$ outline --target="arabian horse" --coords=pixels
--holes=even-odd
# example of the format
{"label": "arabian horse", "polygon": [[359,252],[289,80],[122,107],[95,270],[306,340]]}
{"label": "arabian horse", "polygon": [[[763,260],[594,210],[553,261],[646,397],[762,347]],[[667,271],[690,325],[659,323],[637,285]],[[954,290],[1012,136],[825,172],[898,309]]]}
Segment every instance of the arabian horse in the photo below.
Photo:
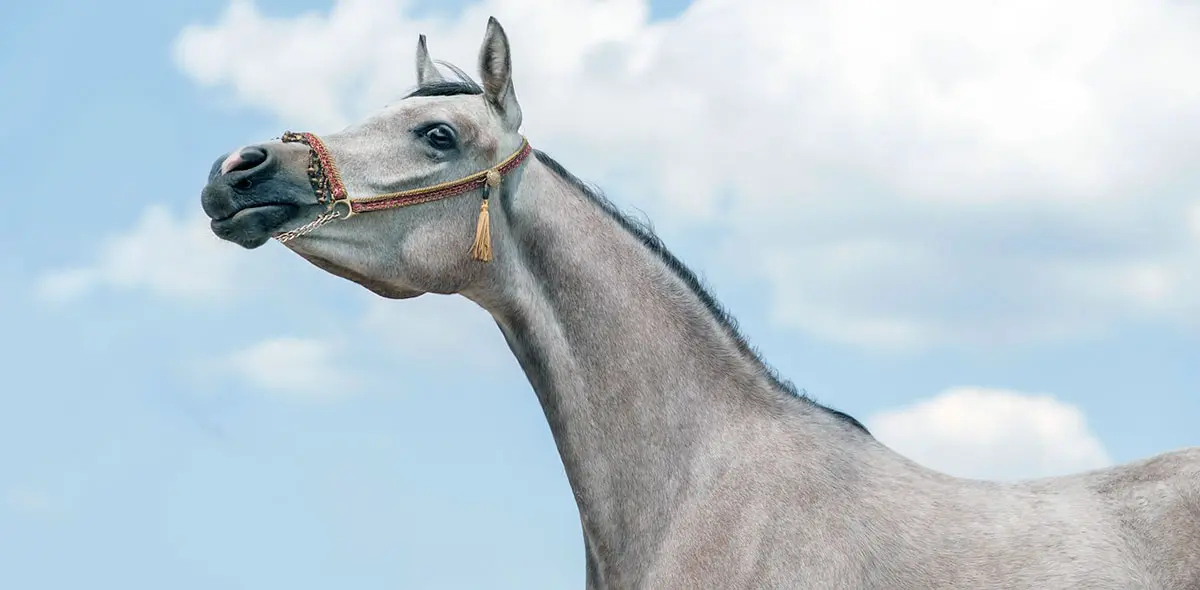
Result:
{"label": "arabian horse", "polygon": [[216,236],[252,250],[274,238],[316,266],[387,298],[404,299],[428,293],[463,295],[492,315],[542,405],[580,511],[588,588],[700,589],[704,588],[925,589],[1200,589],[1200,447],[1070,476],[1004,483],[955,478],[921,466],[881,444],[858,421],[802,396],[758,358],[708,291],[656,236],[528,142],[521,133],[522,113],[513,85],[509,42],[500,24],[491,18],[478,57],[480,83],[448,63],[440,70],[428,55],[424,35],[417,42],[415,91],[355,125],[327,135],[287,132],[279,140],[242,147],[216,159],[200,199]]}

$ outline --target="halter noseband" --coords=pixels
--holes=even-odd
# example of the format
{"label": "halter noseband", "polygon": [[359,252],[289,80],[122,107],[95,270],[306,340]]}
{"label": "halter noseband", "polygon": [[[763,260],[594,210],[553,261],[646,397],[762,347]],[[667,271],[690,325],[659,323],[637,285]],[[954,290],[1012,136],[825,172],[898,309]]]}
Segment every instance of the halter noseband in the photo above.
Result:
{"label": "halter noseband", "polygon": [[[310,147],[310,160],[307,173],[319,203],[327,203],[327,211],[308,224],[273,236],[283,244],[338,218],[348,218],[359,213],[414,205],[459,195],[479,188],[483,189],[480,213],[477,224],[475,240],[470,252],[475,259],[487,262],[491,260],[490,218],[488,208],[489,192],[499,186],[503,177],[523,162],[533,149],[523,136],[521,147],[502,162],[490,168],[459,179],[426,187],[354,199],[350,198],[331,156],[322,141],[314,133],[296,133],[288,131],[283,134],[280,141],[302,143]],[[340,203],[345,209],[344,215],[336,208]]]}

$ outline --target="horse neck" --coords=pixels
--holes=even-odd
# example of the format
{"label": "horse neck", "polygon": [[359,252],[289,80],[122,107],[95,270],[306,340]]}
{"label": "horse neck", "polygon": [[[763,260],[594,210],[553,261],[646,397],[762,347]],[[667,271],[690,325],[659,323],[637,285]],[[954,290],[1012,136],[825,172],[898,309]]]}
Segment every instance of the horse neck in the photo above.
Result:
{"label": "horse neck", "polygon": [[493,315],[541,402],[578,503],[590,547],[623,563],[651,554],[672,512],[685,501],[689,491],[726,468],[730,459],[721,450],[782,429],[769,424],[783,414],[804,414],[805,404],[774,387],[764,368],[702,298],[662,258],[577,186],[532,157],[515,192],[498,203],[504,209],[493,223],[506,233],[500,247],[507,248],[491,267],[492,284],[476,295],[468,294]]}

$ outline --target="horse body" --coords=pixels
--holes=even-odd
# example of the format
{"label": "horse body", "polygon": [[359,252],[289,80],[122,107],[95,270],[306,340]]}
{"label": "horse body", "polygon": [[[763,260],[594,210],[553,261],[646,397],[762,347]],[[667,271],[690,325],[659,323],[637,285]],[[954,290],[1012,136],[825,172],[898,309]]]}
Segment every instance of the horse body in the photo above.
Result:
{"label": "horse body", "polygon": [[[493,19],[480,52],[481,88],[465,78],[448,82],[428,58],[423,37],[417,47],[418,91],[364,123],[309,143],[266,143],[217,160],[201,199],[218,235],[251,249],[284,234],[287,246],[317,266],[398,300],[427,293],[460,293],[491,313],[541,403],[579,507],[590,588],[776,588],[921,589],[1200,588],[1200,449],[1180,451],[1109,469],[1070,476],[1004,484],[955,478],[919,466],[877,442],[856,420],[806,399],[762,362],[692,273],[653,236],[541,152],[488,178],[490,208],[465,194],[426,203],[424,191],[402,197],[419,204],[340,219],[319,196],[417,188],[469,177],[524,149],[506,36]],[[346,186],[324,191],[336,160]]]}
{"label": "horse body", "polygon": [[[866,444],[852,461],[857,466],[855,477],[815,483],[811,470],[777,461],[738,468],[728,481],[691,504],[658,564],[648,572],[645,587],[943,589],[1200,588],[1200,500],[1195,483],[1200,474],[1200,450],[1182,451],[1100,472],[1008,484],[956,479],[916,466],[879,445]],[[1098,489],[1115,476],[1140,482],[1104,491]],[[780,474],[766,482],[763,473]]]}
{"label": "horse body", "polygon": [[685,270],[651,238],[614,213],[609,205],[541,155],[527,167],[517,192],[504,201],[522,262],[501,272],[518,287],[507,298],[467,293],[493,314],[542,402],[578,501],[587,542],[590,586],[596,588],[1077,588],[1194,588],[1200,586],[1200,449],[1185,450],[1105,470],[1015,483],[984,482],[951,477],[915,464],[878,442],[856,423],[794,394],[776,382],[755,356],[740,349],[737,334],[691,285]]}

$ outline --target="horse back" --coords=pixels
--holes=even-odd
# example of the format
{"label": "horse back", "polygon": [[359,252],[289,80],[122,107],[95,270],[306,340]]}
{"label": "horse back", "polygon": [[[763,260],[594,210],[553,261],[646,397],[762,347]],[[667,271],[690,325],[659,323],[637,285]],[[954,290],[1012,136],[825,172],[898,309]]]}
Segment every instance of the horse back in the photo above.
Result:
{"label": "horse back", "polygon": [[1091,479],[1091,487],[1115,517],[1119,533],[1132,556],[1162,588],[1200,589],[1200,446],[1168,453],[1084,475]]}

